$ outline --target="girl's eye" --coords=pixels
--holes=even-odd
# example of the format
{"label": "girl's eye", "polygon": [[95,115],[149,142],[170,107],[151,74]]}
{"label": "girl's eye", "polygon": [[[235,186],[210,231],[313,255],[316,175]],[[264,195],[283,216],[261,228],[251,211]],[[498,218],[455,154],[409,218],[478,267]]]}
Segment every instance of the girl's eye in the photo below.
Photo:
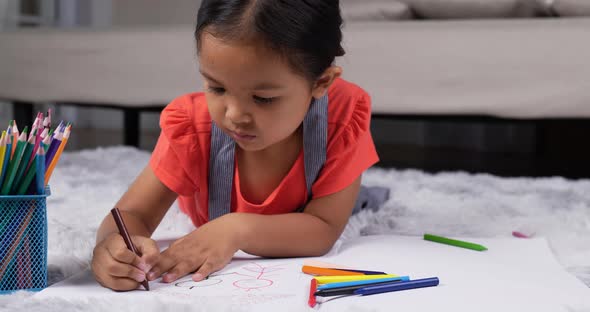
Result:
{"label": "girl's eye", "polygon": [[208,87],[208,91],[215,94],[220,95],[222,95],[225,91],[225,89],[224,88],[216,87]]}
{"label": "girl's eye", "polygon": [[257,96],[253,96],[254,101],[260,104],[268,104],[272,103],[275,99],[274,97],[266,98]]}

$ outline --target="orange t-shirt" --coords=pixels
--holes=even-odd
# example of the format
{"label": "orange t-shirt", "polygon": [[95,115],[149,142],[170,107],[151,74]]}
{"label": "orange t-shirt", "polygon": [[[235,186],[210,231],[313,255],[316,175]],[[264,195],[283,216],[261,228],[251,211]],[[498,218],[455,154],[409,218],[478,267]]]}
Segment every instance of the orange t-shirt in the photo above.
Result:
{"label": "orange t-shirt", "polygon": [[[208,222],[208,177],[211,134],[211,120],[203,93],[191,93],[173,100],[163,111],[160,118],[161,134],[150,160],[150,167],[163,184],[179,195],[178,199],[181,210],[188,215],[196,227]],[[328,90],[328,136],[326,162],[312,188],[313,199],[335,193],[347,187],[367,169],[379,160],[370,133],[370,97],[363,89],[342,79],[337,79]],[[291,169],[276,188],[262,204],[254,204],[249,202],[241,195],[239,179],[239,169],[236,162],[232,192],[231,211],[264,214],[279,214],[292,212],[306,203],[308,197],[306,188],[303,155],[302,150]]]}

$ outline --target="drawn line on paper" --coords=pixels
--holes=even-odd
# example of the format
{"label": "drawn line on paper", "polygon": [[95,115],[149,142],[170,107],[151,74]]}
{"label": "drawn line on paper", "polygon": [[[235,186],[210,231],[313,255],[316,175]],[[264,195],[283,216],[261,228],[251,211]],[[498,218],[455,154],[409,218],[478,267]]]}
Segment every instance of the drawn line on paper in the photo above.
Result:
{"label": "drawn line on paper", "polygon": [[[252,290],[258,290],[272,286],[275,282],[275,280],[271,278],[276,277],[276,274],[272,274],[284,269],[281,264],[270,266],[264,266],[254,262],[251,262],[240,269],[246,273],[236,271],[210,275],[208,279],[199,282],[195,282],[191,280],[183,281],[175,283],[175,286],[190,289],[205,287],[209,287],[220,284],[224,281],[223,276],[243,276],[244,278],[233,282],[232,285],[238,289],[248,292]],[[254,273],[254,275],[248,274],[249,273]]]}

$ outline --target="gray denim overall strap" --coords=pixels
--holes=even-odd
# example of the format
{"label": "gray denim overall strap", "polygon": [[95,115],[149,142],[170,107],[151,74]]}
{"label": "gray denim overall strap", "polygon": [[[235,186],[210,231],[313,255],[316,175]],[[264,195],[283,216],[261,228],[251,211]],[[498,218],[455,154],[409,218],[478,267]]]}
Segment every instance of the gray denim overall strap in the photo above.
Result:
{"label": "gray denim overall strap", "polygon": [[235,146],[235,141],[225,133],[212,121],[211,128],[210,158],[209,162],[208,185],[208,205],[209,221],[219,217],[230,212],[231,206],[231,199],[233,182]]}
{"label": "gray denim overall strap", "polygon": [[[235,142],[212,121],[211,130],[211,143],[209,167],[209,182],[208,203],[209,221],[231,212],[231,197],[233,184],[234,170]],[[321,98],[313,100],[303,122],[303,145],[305,178],[308,197],[307,202],[312,199],[312,185],[316,180],[326,160],[328,127],[328,96],[326,95]],[[355,213],[366,207],[375,209],[388,198],[389,192],[388,188],[375,187],[367,188],[362,185],[352,213]],[[295,211],[302,212],[306,205],[304,205]]]}
{"label": "gray denim overall strap", "polygon": [[[209,221],[231,212],[231,197],[233,184],[234,170],[235,143],[233,139],[226,134],[212,121],[211,130],[211,144],[209,166],[209,182],[208,203]],[[308,200],[311,199],[311,188],[325,162],[326,158],[328,123],[327,119],[328,115],[328,96],[326,95],[321,98],[313,100],[303,122],[303,144],[305,177],[308,196]],[[303,211],[304,206],[296,210]]]}
{"label": "gray denim overall strap", "polygon": [[[326,160],[328,129],[328,96],[324,95],[323,97],[312,102],[303,122],[303,140],[304,166],[307,194],[308,195],[307,202],[311,201],[312,195],[312,185],[316,180]],[[305,206],[304,204],[295,211],[300,212],[304,211]]]}

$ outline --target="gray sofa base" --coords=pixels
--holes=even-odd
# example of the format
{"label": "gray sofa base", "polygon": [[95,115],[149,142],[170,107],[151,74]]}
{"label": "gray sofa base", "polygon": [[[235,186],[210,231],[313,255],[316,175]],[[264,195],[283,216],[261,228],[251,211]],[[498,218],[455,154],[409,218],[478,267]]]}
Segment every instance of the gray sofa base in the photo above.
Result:
{"label": "gray sofa base", "polygon": [[[378,152],[381,159],[378,167],[415,168],[430,172],[453,171],[459,170],[474,173],[484,172],[501,176],[560,176],[577,179],[590,177],[590,145],[585,143],[583,133],[590,133],[590,119],[557,118],[549,119],[514,119],[474,115],[405,115],[373,114],[373,131]],[[488,137],[478,141],[484,144],[494,138],[495,142],[486,147],[463,144],[431,145],[427,143],[417,145],[387,142],[381,139],[383,130],[376,124],[383,123],[401,123],[419,123],[428,127],[456,128],[453,137],[457,142],[464,141],[470,130],[486,130]],[[124,144],[139,147],[140,127],[140,114],[144,112],[158,112],[163,108],[151,107],[137,107],[133,108],[110,105],[95,104],[89,106],[119,109],[124,115]],[[14,118],[21,124],[32,124],[33,104],[25,102],[14,102]],[[503,132],[517,132],[521,134],[503,138],[496,129],[509,129]],[[88,104],[78,105],[74,103],[59,103],[63,105],[72,105],[89,108]],[[498,145],[498,140],[512,141]],[[432,141],[440,141],[437,137]]]}
{"label": "gray sofa base", "polygon": [[[121,106],[109,104],[91,103],[78,103],[60,102],[59,105],[74,106],[84,108],[104,108],[120,110],[123,114],[123,144],[130,146],[139,147],[140,143],[140,128],[141,130],[140,117],[141,113],[146,112],[159,112],[166,106],[148,106],[144,107],[140,106],[135,106],[131,107],[127,106]],[[13,110],[14,114],[13,119],[17,120],[17,124],[24,124],[29,125],[33,123],[34,111],[34,102],[13,101]]]}
{"label": "gray sofa base", "polygon": [[[473,173],[488,173],[505,177],[527,176],[536,177],[559,176],[575,179],[590,177],[590,145],[585,142],[584,133],[590,133],[590,119],[580,118],[513,119],[474,115],[466,116],[462,115],[373,115],[372,131],[374,135],[376,146],[381,160],[378,167],[414,168],[430,172],[453,171],[463,171]],[[406,135],[403,142],[392,142],[383,137],[383,133],[391,133],[383,126],[396,123],[429,129],[420,140],[416,139],[409,143],[407,138],[417,135]],[[472,140],[474,130],[482,135],[476,140]]]}

